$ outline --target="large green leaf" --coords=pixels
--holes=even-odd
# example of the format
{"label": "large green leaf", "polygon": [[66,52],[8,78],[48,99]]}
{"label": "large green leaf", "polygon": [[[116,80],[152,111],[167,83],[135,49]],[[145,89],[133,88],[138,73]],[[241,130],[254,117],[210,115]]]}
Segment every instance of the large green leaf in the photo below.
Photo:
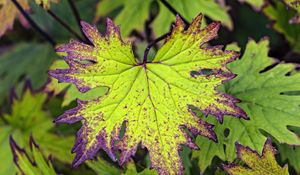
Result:
{"label": "large green leaf", "polygon": [[13,139],[12,137],[10,140],[10,144],[14,158],[14,162],[19,173],[17,174],[32,175],[57,175],[50,161],[46,161],[39,147],[34,141],[32,137],[31,136],[30,145],[29,144],[30,148],[31,151],[29,155],[25,150],[26,149],[21,149]]}
{"label": "large green leaf", "polygon": [[269,134],[281,143],[285,143],[293,145],[300,145],[300,138],[286,127],[291,126],[295,126],[300,127],[300,115],[299,110],[300,96],[283,94],[283,92],[296,91],[300,91],[300,74],[296,73],[289,76],[287,74],[295,69],[295,65],[291,64],[279,64],[265,71],[264,70],[276,62],[272,58],[268,57],[268,40],[263,40],[258,43],[251,40],[247,45],[244,55],[240,60],[234,62],[229,65],[232,71],[238,75],[235,79],[226,84],[224,88],[226,92],[242,100],[240,106],[244,109],[251,120],[241,120],[230,117],[225,117],[224,124],[220,125],[213,118],[209,117],[207,121],[211,122],[216,124],[215,131],[219,139],[217,144],[202,137],[198,137],[196,142],[203,149],[193,153],[193,156],[199,158],[199,164],[201,171],[205,170],[215,156],[217,156],[223,160],[227,160],[232,161],[235,157],[234,141],[237,141],[244,145],[261,152],[266,138],[263,132]]}
{"label": "large green leaf", "polygon": [[273,28],[280,33],[284,35],[287,40],[290,44],[294,51],[300,52],[300,24],[292,24],[288,21],[295,15],[295,12],[287,9],[286,5],[279,1],[278,2],[277,0],[273,6],[271,3],[266,6],[263,10],[263,11],[270,19],[274,21]]}
{"label": "large green leaf", "polygon": [[13,164],[13,157],[10,151],[9,144],[9,137],[12,136],[21,147],[28,147],[29,137],[31,134],[38,142],[41,147],[43,147],[43,152],[47,155],[51,154],[55,159],[65,162],[70,162],[73,156],[70,153],[71,146],[69,145],[73,143],[73,137],[66,137],[62,138],[49,131],[54,127],[54,125],[51,118],[48,113],[42,110],[43,105],[46,99],[46,94],[33,94],[27,89],[24,93],[23,97],[19,100],[15,99],[12,104],[12,110],[11,114],[5,114],[1,117],[6,121],[0,127],[0,160],[4,162],[1,166],[0,170],[0,174],[11,175],[15,175],[16,170]]}
{"label": "large green leaf", "polygon": [[[109,91],[105,96],[89,101],[79,101],[76,108],[66,111],[63,115],[56,119],[56,123],[72,123],[82,120],[83,125],[78,133],[77,142],[73,150],[77,153],[72,165],[77,166],[87,159],[91,159],[102,147],[112,159],[116,160],[113,147],[118,147],[121,151],[120,164],[124,164],[135,153],[139,143],[149,151],[152,166],[161,174],[167,173],[172,174],[181,173],[183,169],[179,154],[180,145],[183,144],[195,149],[195,145],[183,129],[186,128],[196,135],[202,135],[216,141],[211,125],[199,119],[191,112],[190,107],[194,106],[205,113],[215,115],[221,122],[224,114],[228,114],[246,118],[245,113],[235,105],[239,101],[232,97],[217,91],[216,87],[234,76],[226,67],[226,64],[237,57],[237,52],[231,51],[224,51],[219,47],[206,47],[205,43],[216,37],[220,24],[212,23],[204,29],[200,30],[202,15],[198,15],[186,31],[182,18],[177,17],[176,24],[166,42],[159,50],[151,62],[138,63],[132,52],[131,44],[121,40],[119,30],[111,20],[107,20],[107,35],[101,36],[96,27],[83,22],[82,24],[84,32],[93,44],[93,46],[74,41],[58,47],[57,51],[65,55],[65,59],[70,67],[69,69],[58,69],[49,73],[61,82],[74,83],[81,92],[86,92],[91,89],[102,86],[108,87]],[[126,132],[123,137],[119,139],[119,132],[124,123]],[[207,70],[211,70],[212,74],[203,74]],[[119,141],[117,145],[114,145],[115,141]]]}
{"label": "large green leaf", "polygon": [[288,168],[287,166],[283,167],[283,168],[278,165],[276,161],[275,156],[276,151],[272,146],[272,142],[269,138],[265,143],[263,150],[261,155],[259,155],[257,151],[253,150],[248,147],[243,146],[237,143],[236,144],[237,153],[237,157],[243,161],[248,167],[241,166],[233,164],[228,165],[224,166],[224,169],[231,175],[289,175]]}
{"label": "large green leaf", "polygon": [[11,88],[18,87],[22,87],[25,79],[29,79],[32,83],[33,89],[37,89],[42,87],[47,81],[48,77],[47,72],[53,60],[57,57],[53,49],[49,46],[45,44],[29,43],[22,43],[16,45],[11,49],[10,49],[0,56],[0,105],[7,97],[10,92]]}
{"label": "large green leaf", "polygon": [[[98,4],[96,15],[96,19],[107,16],[108,14],[121,7],[123,7],[120,12],[117,16],[115,20],[116,24],[120,24],[120,27],[123,35],[126,36],[134,29],[140,31],[144,29],[145,21],[149,16],[151,3],[155,1],[151,0],[142,1],[138,0],[101,0]],[[211,19],[220,21],[230,29],[233,28],[231,19],[227,12],[227,8],[222,7],[221,5],[212,0],[169,0],[169,3],[185,18],[190,21],[198,14],[201,13],[211,18]],[[162,3],[158,1],[159,5],[159,13],[155,20],[153,25],[153,29],[156,35],[161,35],[169,31],[171,23],[175,21],[175,17]]]}

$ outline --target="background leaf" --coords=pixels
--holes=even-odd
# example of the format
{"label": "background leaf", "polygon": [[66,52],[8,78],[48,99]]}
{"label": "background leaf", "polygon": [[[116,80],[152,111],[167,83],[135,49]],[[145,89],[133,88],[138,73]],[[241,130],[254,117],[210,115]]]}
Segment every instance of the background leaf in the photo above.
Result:
{"label": "background leaf", "polygon": [[[183,0],[185,1],[179,0],[169,0],[169,2],[182,16],[190,22],[192,21],[192,20],[197,14],[202,13],[206,16],[215,21],[219,21],[223,24],[230,29],[233,29],[233,25],[230,17],[228,13],[227,12],[228,7],[223,7],[219,4],[212,0]],[[155,19],[152,26],[154,31],[157,36],[159,36],[168,32],[173,21],[174,23],[175,21],[175,17],[159,0],[159,13],[158,15]]]}
{"label": "background leaf", "polygon": [[[1,20],[0,27],[0,37],[4,35],[7,30],[11,30],[13,27],[15,19],[17,16],[25,27],[29,27],[27,22],[17,9],[11,0],[1,0],[0,3],[0,22]],[[19,0],[20,5],[22,6],[24,10],[29,11],[30,8],[27,2],[27,0]]]}
{"label": "background leaf", "polygon": [[270,19],[274,21],[273,28],[278,32],[283,34],[290,44],[294,51],[299,52],[300,52],[300,41],[299,43],[300,37],[300,24],[293,24],[289,23],[289,21],[295,14],[295,12],[287,9],[285,5],[281,2],[276,0],[275,5],[269,4],[263,10],[263,11]]}
{"label": "background leaf", "polygon": [[44,158],[42,153],[41,153],[40,149],[33,140],[33,138],[31,138],[30,143],[31,156],[24,150],[26,149],[21,149],[11,137],[10,141],[10,145],[14,156],[14,162],[15,164],[18,169],[19,174],[34,175],[55,175],[57,174],[54,169],[50,161],[47,162]]}
{"label": "background leaf", "polygon": [[[116,24],[120,25],[122,35],[127,36],[135,29],[139,31],[143,31],[145,21],[150,17],[148,17],[151,11],[155,11],[156,6],[150,6],[152,2],[156,2],[151,0],[144,1],[120,0],[114,0],[113,3],[109,0],[103,0],[99,2],[96,15],[96,19],[99,20],[100,17],[107,16],[115,10],[121,8],[115,19]],[[169,0],[169,3],[185,18],[190,21],[197,15],[200,13],[203,13],[211,19],[221,21],[224,25],[230,29],[234,28],[230,17],[227,13],[227,9],[212,0],[199,0],[201,1],[187,0],[183,1],[179,0]],[[159,1],[157,1],[159,5],[159,11],[156,17],[152,26],[155,33],[158,36],[168,32],[170,28],[172,22],[175,22],[175,16]]]}
{"label": "background leaf", "polygon": [[119,175],[121,174],[121,170],[118,168],[112,165],[104,160],[100,158],[95,161],[91,160],[92,161],[86,161],[86,163],[89,167],[95,171],[97,175]]}
{"label": "background leaf", "polygon": [[[31,6],[32,12],[31,16],[38,25],[59,43],[60,42],[65,42],[71,39],[73,36],[64,28],[48,14],[46,13],[44,9],[34,3],[31,3]],[[61,0],[60,3],[56,4],[52,4],[51,9],[55,15],[60,17],[63,20],[74,30],[79,34],[81,34],[80,29],[75,18],[70,6],[68,2],[68,0]],[[78,0],[80,1],[75,1],[73,2],[77,5],[76,6],[80,12],[80,16],[82,20],[89,21],[93,21],[95,7],[90,4],[94,4],[98,1],[96,0]]]}
{"label": "background leaf", "polygon": [[225,84],[224,91],[242,100],[240,105],[248,114],[250,120],[241,120],[234,118],[225,117],[223,125],[218,124],[214,119],[208,117],[207,121],[216,124],[215,131],[219,139],[218,143],[211,142],[204,138],[198,137],[196,141],[198,145],[202,147],[202,150],[193,153],[193,157],[199,157],[199,164],[203,172],[211,162],[216,155],[221,159],[231,161],[235,159],[235,154],[234,143],[237,141],[244,145],[261,152],[266,138],[265,133],[269,134],[281,143],[285,143],[293,145],[300,145],[300,138],[286,127],[290,126],[300,126],[300,117],[298,111],[299,109],[300,99],[298,95],[289,95],[283,94],[283,92],[296,91],[300,90],[299,81],[299,73],[288,75],[289,72],[294,71],[296,65],[290,64],[280,64],[272,66],[275,62],[272,58],[268,57],[268,40],[263,40],[258,43],[250,40],[243,56],[240,60],[234,62],[229,65],[232,71],[238,75],[235,79]]}
{"label": "background leaf", "polygon": [[261,155],[260,155],[255,151],[251,149],[248,147],[243,146],[238,143],[236,143],[237,154],[238,158],[242,160],[247,166],[247,167],[236,165],[235,164],[225,165],[224,168],[230,175],[256,175],[260,174],[269,175],[289,175],[287,166],[283,167],[283,168],[278,165],[276,161],[275,156],[276,151],[272,146],[272,141],[268,138],[266,142],[265,142],[263,150]]}
{"label": "background leaf", "polygon": [[73,156],[70,153],[71,146],[74,140],[74,138],[70,136],[66,137],[61,137],[57,135],[50,131],[54,126],[52,119],[47,112],[43,111],[42,108],[47,96],[40,93],[32,94],[27,88],[21,99],[13,101],[11,114],[5,114],[1,117],[5,121],[0,127],[0,138],[1,142],[0,147],[0,160],[7,163],[1,165],[0,174],[11,175],[15,175],[16,170],[13,164],[13,157],[10,151],[9,142],[9,137],[12,136],[19,146],[28,148],[29,136],[32,135],[37,141],[42,148],[43,146],[43,152],[47,155],[51,154],[55,159],[65,162],[70,162]]}
{"label": "background leaf", "polygon": [[297,11],[297,13],[294,17],[289,20],[290,23],[298,23],[299,25],[300,21],[300,16],[299,18],[300,12],[300,4],[299,0],[284,0],[285,3],[290,7],[296,11]]}
{"label": "background leaf", "polygon": [[50,65],[55,58],[57,58],[56,54],[50,46],[45,44],[31,43],[19,43],[0,56],[0,105],[7,98],[10,91],[13,88],[19,89],[23,87],[24,80],[30,80],[34,90],[41,88],[47,81],[48,77],[47,70],[49,69]]}

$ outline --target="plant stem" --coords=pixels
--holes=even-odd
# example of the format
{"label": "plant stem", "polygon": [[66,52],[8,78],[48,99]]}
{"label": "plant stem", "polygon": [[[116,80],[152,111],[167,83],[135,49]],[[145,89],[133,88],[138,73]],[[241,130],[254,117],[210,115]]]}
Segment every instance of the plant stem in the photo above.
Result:
{"label": "plant stem", "polygon": [[67,30],[78,39],[83,42],[84,42],[84,41],[79,34],[78,34],[67,24],[60,18],[56,15],[51,10],[47,10],[47,13],[52,17],[58,22]]}
{"label": "plant stem", "polygon": [[74,2],[72,1],[74,0],[68,0],[69,4],[76,19],[78,25],[80,29],[83,36],[84,36],[87,43],[90,43],[89,40],[84,33],[81,26],[81,19],[78,11]]}
{"label": "plant stem", "polygon": [[12,0],[12,1],[16,7],[26,19],[34,29],[42,35],[53,47],[56,45],[56,42],[43,30],[37,25],[27,13],[17,1],[18,0]]}
{"label": "plant stem", "polygon": [[[144,52],[144,55],[143,64],[147,63],[148,57],[149,52],[152,47],[156,45],[156,43],[160,42],[162,40],[166,37],[171,34],[171,32],[167,32],[169,33],[164,34],[156,39],[147,46]],[[180,14],[175,8],[173,8],[171,4],[170,4],[165,0],[160,0],[175,16],[178,15],[180,16],[183,21],[186,25],[187,26],[189,26],[189,22],[184,18]]]}
{"label": "plant stem", "polygon": [[170,34],[172,32],[169,32],[159,37],[150,43],[147,47],[144,52],[144,55],[143,64],[147,63],[148,55],[149,52],[152,47],[157,43],[162,40]]}
{"label": "plant stem", "polygon": [[173,13],[175,16],[178,15],[179,15],[187,26],[189,25],[189,22],[177,11],[174,7],[173,8],[171,4],[165,0],[160,0],[165,6],[165,7],[169,9],[169,11]]}

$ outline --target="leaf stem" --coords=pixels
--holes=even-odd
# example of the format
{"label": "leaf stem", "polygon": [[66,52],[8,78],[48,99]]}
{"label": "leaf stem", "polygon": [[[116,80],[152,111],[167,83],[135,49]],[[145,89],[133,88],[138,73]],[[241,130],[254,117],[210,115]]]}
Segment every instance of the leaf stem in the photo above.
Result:
{"label": "leaf stem", "polygon": [[78,11],[74,2],[72,1],[74,0],[68,0],[68,2],[76,19],[78,25],[80,29],[83,36],[84,36],[87,43],[90,43],[88,38],[86,36],[82,29],[81,24],[81,19]]}
{"label": "leaf stem", "polygon": [[[160,42],[162,40],[166,37],[171,34],[171,32],[167,32],[169,33],[166,33],[156,39],[149,44],[146,48],[144,52],[144,55],[143,64],[147,63],[148,57],[149,52],[152,47],[156,45],[156,43]],[[180,16],[183,21],[186,25],[187,26],[189,26],[190,25],[188,21],[184,18],[180,14],[175,8],[173,8],[171,4],[170,4],[165,0],[160,0],[175,16],[178,15]]]}
{"label": "leaf stem", "polygon": [[52,17],[59,23],[67,30],[78,39],[83,42],[84,42],[84,38],[83,40],[80,35],[76,32],[66,23],[54,13],[50,10],[47,10],[47,13]]}
{"label": "leaf stem", "polygon": [[148,45],[144,52],[144,55],[143,64],[147,63],[148,58],[148,54],[150,50],[154,45],[162,40],[170,34],[172,32],[167,32],[169,33],[164,34],[153,41]]}
{"label": "leaf stem", "polygon": [[56,42],[43,30],[37,25],[27,13],[17,1],[18,0],[12,0],[12,1],[16,7],[26,19],[34,29],[42,35],[53,47],[56,45]]}

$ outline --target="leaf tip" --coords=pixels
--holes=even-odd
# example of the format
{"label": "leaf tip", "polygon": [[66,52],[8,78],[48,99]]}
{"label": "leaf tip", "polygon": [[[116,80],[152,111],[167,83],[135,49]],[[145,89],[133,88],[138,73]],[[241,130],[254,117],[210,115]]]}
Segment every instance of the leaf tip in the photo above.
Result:
{"label": "leaf tip", "polygon": [[192,21],[192,23],[191,23],[189,28],[193,28],[199,30],[200,30],[200,29],[202,22],[203,18],[203,14],[201,13],[199,13]]}
{"label": "leaf tip", "polygon": [[243,145],[238,142],[235,142],[235,145],[237,158],[241,159],[242,157],[243,152],[248,149],[252,151],[253,153],[254,151],[248,147],[243,146]]}
{"label": "leaf tip", "polygon": [[120,32],[120,28],[114,24],[114,22],[109,18],[107,18],[106,21],[106,34],[110,36],[118,36],[116,37],[121,38]]}
{"label": "leaf tip", "polygon": [[29,139],[29,145],[31,150],[33,150],[33,146],[34,147],[39,149],[39,146],[35,141],[31,132]]}
{"label": "leaf tip", "polygon": [[12,135],[10,135],[9,140],[10,147],[13,155],[13,160],[18,167],[18,153],[25,153],[25,150],[19,147],[16,142],[13,138]]}

